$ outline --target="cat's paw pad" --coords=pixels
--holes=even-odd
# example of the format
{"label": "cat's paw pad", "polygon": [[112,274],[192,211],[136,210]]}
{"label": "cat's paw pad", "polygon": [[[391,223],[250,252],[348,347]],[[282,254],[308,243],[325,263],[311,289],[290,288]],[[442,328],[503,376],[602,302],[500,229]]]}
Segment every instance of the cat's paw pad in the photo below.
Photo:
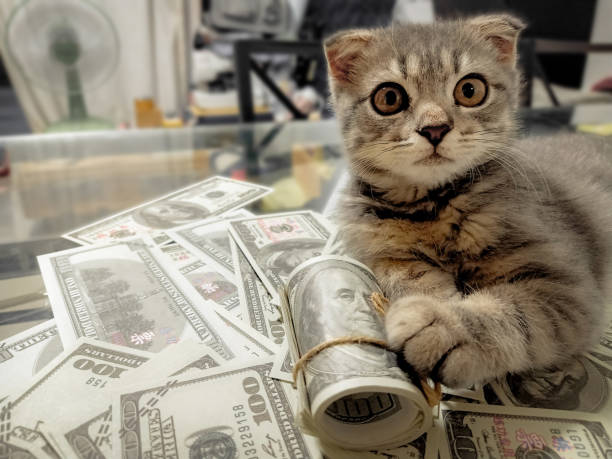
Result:
{"label": "cat's paw pad", "polygon": [[459,320],[453,313],[449,304],[426,296],[403,297],[392,303],[385,320],[388,341],[392,348],[403,353],[406,360],[421,375],[432,376],[447,386],[466,387],[480,380],[481,375],[478,368],[482,363],[483,356],[479,349],[471,342]]}

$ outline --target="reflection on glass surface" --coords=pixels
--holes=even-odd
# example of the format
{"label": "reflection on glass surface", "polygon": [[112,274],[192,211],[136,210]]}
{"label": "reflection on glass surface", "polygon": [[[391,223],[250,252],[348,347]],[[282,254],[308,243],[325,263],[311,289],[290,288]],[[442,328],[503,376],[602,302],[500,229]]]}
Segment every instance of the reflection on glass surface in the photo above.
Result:
{"label": "reflection on glass surface", "polygon": [[0,243],[55,237],[67,231],[187,185],[217,174],[264,184],[282,189],[283,195],[273,196],[252,206],[258,212],[287,210],[300,207],[321,208],[323,194],[329,190],[342,161],[340,143],[334,121],[314,123],[292,123],[280,126],[265,124],[249,127],[227,126],[172,130],[129,131],[6,138],[4,144],[11,157],[11,178],[0,181],[0,208],[4,214],[0,224]]}

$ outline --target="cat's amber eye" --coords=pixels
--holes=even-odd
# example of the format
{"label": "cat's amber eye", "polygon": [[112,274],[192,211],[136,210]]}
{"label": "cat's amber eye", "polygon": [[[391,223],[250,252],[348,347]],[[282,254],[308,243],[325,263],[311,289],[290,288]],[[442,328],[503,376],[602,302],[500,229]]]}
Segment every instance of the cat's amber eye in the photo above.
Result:
{"label": "cat's amber eye", "polygon": [[406,109],[409,104],[409,99],[407,93],[401,85],[391,82],[387,82],[378,85],[371,95],[371,102],[374,110],[381,115],[386,116],[398,113]]}
{"label": "cat's amber eye", "polygon": [[487,96],[488,90],[486,82],[482,76],[475,74],[471,74],[462,78],[455,87],[454,92],[454,97],[457,104],[467,107],[473,107],[482,104]]}

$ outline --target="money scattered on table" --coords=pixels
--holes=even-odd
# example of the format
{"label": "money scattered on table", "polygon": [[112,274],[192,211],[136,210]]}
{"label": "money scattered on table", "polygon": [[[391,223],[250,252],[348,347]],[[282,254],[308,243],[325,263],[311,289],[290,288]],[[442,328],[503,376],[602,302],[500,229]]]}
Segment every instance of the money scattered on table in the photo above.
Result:
{"label": "money scattered on table", "polygon": [[[359,450],[392,448],[403,445],[419,437],[428,430],[432,422],[431,409],[420,391],[397,365],[395,353],[369,344],[340,344],[321,351],[305,364],[298,380],[301,404],[301,415],[312,418],[311,424],[320,438],[345,448]],[[321,256],[304,263],[292,273],[287,285],[287,300],[284,304],[288,332],[290,336],[289,344],[294,361],[320,344],[336,338],[349,337],[364,337],[385,340],[383,321],[370,299],[373,293],[383,294],[369,268],[351,259],[337,256]]]}
{"label": "money scattered on table", "polygon": [[270,191],[258,185],[215,177],[72,232],[67,237],[87,246],[41,256],[38,260],[55,318],[0,342],[0,457],[14,459],[62,459],[246,457],[306,458],[324,455],[333,459],[416,459],[500,457],[612,457],[609,423],[612,419],[612,326],[590,352],[559,369],[507,376],[482,388],[460,389],[442,387],[445,402],[440,410],[430,409],[419,390],[398,367],[394,354],[367,344],[342,344],[325,349],[303,365],[293,389],[293,364],[312,347],[336,337],[354,336],[385,339],[382,319],[370,303],[371,293],[381,292],[370,270],[348,257],[338,230],[318,214],[307,211],[258,216],[239,208]]}
{"label": "money scattered on table", "polygon": [[187,339],[168,347],[156,355],[156,358],[150,360],[131,372],[124,380],[126,385],[132,385],[141,383],[143,381],[153,381],[172,376],[177,376],[185,374],[195,368],[202,369],[206,369],[220,366],[228,361],[213,349],[205,344],[191,339]]}
{"label": "money scattered on table", "polygon": [[223,309],[217,308],[217,313],[225,325],[224,332],[241,358],[266,356],[275,355],[278,351],[279,346],[269,339],[245,324],[242,320],[238,319]]}
{"label": "money scattered on table", "polygon": [[237,318],[241,318],[242,310],[240,306],[240,300],[234,276],[228,276],[220,272],[216,267],[197,257],[178,243],[174,242],[163,246],[159,249],[171,259],[178,270],[189,282],[204,300],[212,301],[229,312]]}
{"label": "money scattered on table", "polygon": [[3,380],[0,386],[0,402],[16,390],[20,390],[27,385],[35,374],[62,352],[63,348],[58,333],[55,321],[51,319],[5,340],[0,343],[0,372],[3,376]]}
{"label": "money scattered on table", "polygon": [[245,365],[215,368],[189,379],[170,379],[160,383],[145,383],[140,387],[118,392],[113,401],[113,418],[118,420],[113,431],[116,458],[139,457],[189,458],[202,457],[205,451],[222,451],[224,457],[276,457],[299,458],[321,457],[318,451],[310,449],[304,437],[295,423],[291,405],[282,383],[269,377],[269,373],[272,363],[268,358]]}
{"label": "money scattered on table", "polygon": [[176,264],[183,264],[189,262],[193,262],[199,259],[195,255],[179,244],[173,241],[171,242],[160,246],[160,250],[165,254]]}
{"label": "money scattered on table", "polygon": [[10,433],[10,438],[4,440],[0,440],[0,451],[2,451],[3,457],[21,459],[60,459],[59,453],[55,450],[41,433],[34,430],[20,426],[16,426]]}
{"label": "money scattered on table", "polygon": [[175,231],[169,231],[168,234],[171,238],[182,246],[188,249],[192,253],[230,278],[235,275],[230,245],[230,236],[226,222],[216,222],[218,223],[204,224],[198,223],[184,227],[179,228]]}
{"label": "money scattered on table", "polygon": [[281,320],[281,316],[279,306],[272,304],[272,297],[255,272],[242,252],[232,238],[230,242],[233,264],[238,267],[236,275],[237,280],[239,297],[241,306],[241,317],[249,326],[271,340],[280,347],[285,340],[285,330]]}
{"label": "money scattered on table", "polygon": [[526,374],[509,374],[490,384],[504,405],[579,411],[608,414],[612,417],[612,374],[592,360],[585,356],[569,358],[566,364],[562,367],[530,372]]}
{"label": "money scattered on table", "polygon": [[200,259],[194,261],[181,264],[177,264],[178,270],[200,295],[203,299],[213,302],[220,307],[229,312],[235,317],[240,318],[242,313],[240,302],[239,292],[233,277],[230,279]]}
{"label": "money scattered on table", "polygon": [[585,458],[608,458],[612,453],[612,449],[610,424],[598,416],[587,413],[522,408],[502,407],[468,404],[443,404],[440,409],[440,416],[436,421],[438,429],[437,443],[440,449],[441,459],[464,457],[478,458],[483,457],[514,457],[519,458],[538,457],[574,459]]}
{"label": "money scattered on table", "polygon": [[273,297],[273,302],[280,304],[280,292],[284,290],[285,285],[290,273],[301,263],[321,254],[330,234],[329,224],[322,216],[309,211],[287,213],[259,216],[229,222],[229,228],[236,242],[240,247],[249,262]]}
{"label": "money scattered on table", "polygon": [[271,372],[271,376],[277,379],[293,383],[293,377],[292,373],[293,369],[293,363],[287,339],[283,344],[283,346],[279,352],[276,356]]}
{"label": "money scattered on table", "polygon": [[39,263],[62,340],[65,344],[74,343],[78,337],[84,336],[155,353],[185,337],[199,338],[229,358],[236,356],[222,334],[223,327],[215,314],[176,270],[162,252],[148,244],[146,240],[137,238],[131,240],[100,246],[88,246],[40,256]]}
{"label": "money scattered on table", "polygon": [[216,176],[139,205],[67,233],[63,237],[81,244],[90,244],[111,241],[149,233],[158,244],[170,240],[163,231],[193,222],[220,216],[250,203],[271,192],[270,188],[255,184]]}
{"label": "money scattered on table", "polygon": [[73,450],[76,446],[81,452],[99,450],[104,454],[108,440],[98,436],[98,429],[88,425],[108,411],[111,401],[108,390],[132,369],[137,368],[152,357],[151,353],[82,338],[75,343],[75,347],[61,354],[36,375],[31,384],[3,404],[1,420],[4,432],[10,432],[8,440],[13,436],[13,430],[17,428],[35,429],[41,431],[61,457],[71,457],[79,455]]}

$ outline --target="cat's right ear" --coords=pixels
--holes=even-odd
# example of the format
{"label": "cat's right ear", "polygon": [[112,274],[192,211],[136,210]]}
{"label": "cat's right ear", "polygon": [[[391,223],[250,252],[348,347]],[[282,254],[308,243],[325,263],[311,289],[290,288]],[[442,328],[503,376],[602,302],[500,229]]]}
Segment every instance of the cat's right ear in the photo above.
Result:
{"label": "cat's right ear", "polygon": [[329,75],[339,84],[350,84],[355,82],[358,74],[357,69],[358,64],[366,48],[372,40],[373,36],[372,32],[368,30],[349,30],[337,33],[328,38],[324,43],[324,49],[328,65]]}
{"label": "cat's right ear", "polygon": [[511,15],[506,14],[492,15],[473,16],[468,22],[469,26],[475,29],[480,36],[493,45],[497,52],[499,61],[514,67],[517,59],[517,43],[520,32],[526,27],[525,23],[520,19]]}

